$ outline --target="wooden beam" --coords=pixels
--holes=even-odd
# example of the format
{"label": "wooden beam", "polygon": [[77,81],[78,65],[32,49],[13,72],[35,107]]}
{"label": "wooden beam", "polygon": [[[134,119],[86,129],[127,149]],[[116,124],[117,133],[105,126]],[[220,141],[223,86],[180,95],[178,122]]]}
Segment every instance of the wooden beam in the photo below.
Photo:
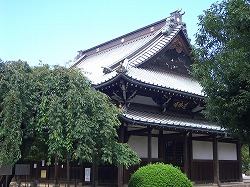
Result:
{"label": "wooden beam", "polygon": [[148,128],[142,128],[142,129],[127,131],[127,133],[129,133],[131,135],[136,135],[144,133],[148,133]]}
{"label": "wooden beam", "polygon": [[209,135],[204,135],[206,136],[202,136],[192,137],[192,140],[202,141],[213,140],[213,137],[215,136]]}
{"label": "wooden beam", "polygon": [[165,137],[169,139],[181,139],[181,137],[182,133],[180,132],[175,132],[177,133],[164,134]]}

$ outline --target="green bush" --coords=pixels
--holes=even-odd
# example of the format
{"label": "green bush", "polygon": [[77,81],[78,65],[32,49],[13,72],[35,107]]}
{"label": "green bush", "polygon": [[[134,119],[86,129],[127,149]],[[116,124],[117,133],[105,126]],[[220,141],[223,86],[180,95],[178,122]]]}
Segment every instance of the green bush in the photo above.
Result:
{"label": "green bush", "polygon": [[192,187],[193,185],[191,181],[187,178],[185,174],[180,171],[180,169],[169,164],[157,163],[153,164],[149,164],[140,168],[134,173],[133,173],[129,182],[128,187]]}
{"label": "green bush", "polygon": [[246,170],[248,171],[245,171],[245,175],[250,176],[250,170]]}
{"label": "green bush", "polygon": [[246,174],[247,175],[249,175],[250,173],[250,162],[249,149],[249,145],[243,145],[241,151],[242,149],[242,172]]}

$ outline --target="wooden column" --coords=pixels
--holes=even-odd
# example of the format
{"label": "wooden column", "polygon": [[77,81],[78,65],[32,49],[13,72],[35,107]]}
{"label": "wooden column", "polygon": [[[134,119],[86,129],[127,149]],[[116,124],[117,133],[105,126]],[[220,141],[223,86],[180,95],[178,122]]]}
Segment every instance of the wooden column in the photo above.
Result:
{"label": "wooden column", "polygon": [[[124,167],[125,166],[122,165],[118,166],[118,187],[123,187],[123,179],[124,171]],[[119,143],[123,143],[124,141],[124,123],[122,123],[119,130]]]}
{"label": "wooden column", "polygon": [[189,164],[188,159],[189,161],[189,156],[188,152],[189,154],[188,147],[188,133],[185,133],[183,136],[183,145],[184,143],[183,148],[183,157],[184,167],[184,171],[187,176],[189,176]]}
{"label": "wooden column", "polygon": [[66,170],[67,176],[67,187],[70,187],[70,158],[68,153],[67,155],[66,158],[67,156],[66,162],[67,160],[67,169],[66,167],[67,172]]}
{"label": "wooden column", "polygon": [[163,153],[164,155],[163,150],[163,130],[159,130],[158,143],[158,158],[162,160],[161,161],[162,163],[164,161],[164,157]]}
{"label": "wooden column", "polygon": [[151,163],[152,161],[152,130],[149,126],[148,128],[148,163]]}
{"label": "wooden column", "polygon": [[238,166],[239,170],[238,168],[239,176],[239,181],[242,182],[243,182],[242,171],[242,159],[241,150],[242,146],[240,141],[238,139],[237,144],[237,152]]}
{"label": "wooden column", "polygon": [[216,185],[219,181],[219,168],[218,153],[218,141],[215,135],[213,138],[213,174],[214,182]]}
{"label": "wooden column", "polygon": [[83,164],[81,164],[80,175],[80,180],[83,187],[84,183],[84,178],[83,177],[85,173],[83,172],[84,170]]}
{"label": "wooden column", "polygon": [[93,161],[91,165],[91,187],[98,187],[98,165],[96,163],[96,157],[94,154],[93,159]]}
{"label": "wooden column", "polygon": [[193,153],[192,138],[192,134],[190,131],[188,139],[189,143],[189,161],[188,159],[189,163],[189,178],[192,179],[192,168],[193,162],[192,164],[193,158]]}

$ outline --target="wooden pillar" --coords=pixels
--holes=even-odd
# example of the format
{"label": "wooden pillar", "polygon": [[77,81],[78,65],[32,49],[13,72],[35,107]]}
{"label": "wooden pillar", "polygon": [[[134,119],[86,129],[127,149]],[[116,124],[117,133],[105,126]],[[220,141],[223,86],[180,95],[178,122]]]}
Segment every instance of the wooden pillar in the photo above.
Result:
{"label": "wooden pillar", "polygon": [[[118,187],[123,187],[123,179],[124,171],[124,167],[125,166],[122,165],[118,166]],[[124,141],[124,123],[122,123],[119,130],[119,143],[123,143]]]}
{"label": "wooden pillar", "polygon": [[151,163],[152,161],[152,130],[149,126],[148,131],[148,163]]}
{"label": "wooden pillar", "polygon": [[84,184],[84,180],[83,175],[84,177],[84,171],[83,173],[84,169],[82,162],[80,168],[81,168],[80,171],[80,180],[83,187]]}
{"label": "wooden pillar", "polygon": [[238,139],[237,144],[237,152],[238,166],[239,180],[241,182],[243,182],[242,171],[242,159],[241,150],[242,146],[240,141]]}
{"label": "wooden pillar", "polygon": [[158,143],[158,158],[160,159],[161,157],[161,162],[165,161],[164,160],[164,157],[163,153],[164,155],[163,150],[163,130],[159,130]]}
{"label": "wooden pillar", "polygon": [[98,165],[96,163],[96,157],[94,154],[93,159],[93,161],[91,169],[91,187],[98,187]]}
{"label": "wooden pillar", "polygon": [[215,135],[213,138],[213,174],[214,182],[215,184],[219,183],[219,168],[218,153],[218,141]]}
{"label": "wooden pillar", "polygon": [[[36,175],[35,179],[38,180],[38,178],[41,178],[39,177],[38,177],[40,173],[39,170],[40,172],[40,166],[38,162],[36,160],[35,164],[36,162],[36,169],[35,167],[36,171],[36,172],[35,176]],[[47,165],[47,164],[46,163],[46,165]]]}
{"label": "wooden pillar", "polygon": [[193,159],[193,153],[192,138],[192,134],[190,131],[188,139],[189,145],[189,161],[188,159],[189,165],[189,178],[192,179],[192,169],[193,161],[192,163]]}
{"label": "wooden pillar", "polygon": [[67,166],[66,170],[67,176],[67,187],[70,187],[70,158],[69,154],[67,154],[66,159],[67,164],[66,162]]}
{"label": "wooden pillar", "polygon": [[188,151],[189,153],[188,148],[188,133],[185,133],[183,136],[184,140],[183,138],[183,145],[184,143],[183,150],[183,156],[184,168],[184,172],[188,177],[189,175],[189,164],[188,159],[189,161],[189,156]]}

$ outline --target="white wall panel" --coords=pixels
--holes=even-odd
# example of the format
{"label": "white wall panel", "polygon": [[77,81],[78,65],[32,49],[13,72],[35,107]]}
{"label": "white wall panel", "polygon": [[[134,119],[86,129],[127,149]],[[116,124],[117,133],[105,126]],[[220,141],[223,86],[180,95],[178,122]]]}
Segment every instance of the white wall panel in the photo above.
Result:
{"label": "white wall panel", "polygon": [[219,142],[218,145],[218,159],[221,160],[237,160],[237,148],[235,143],[225,143]]}
{"label": "white wall panel", "polygon": [[[140,136],[131,136],[129,139],[128,143],[133,150],[137,152],[138,156],[141,158],[147,158],[148,156],[148,137]],[[152,158],[158,158],[158,138],[154,137],[152,137]]]}
{"label": "white wall panel", "polygon": [[193,159],[209,160],[213,160],[213,146],[212,142],[202,141],[192,141],[193,153]]}

